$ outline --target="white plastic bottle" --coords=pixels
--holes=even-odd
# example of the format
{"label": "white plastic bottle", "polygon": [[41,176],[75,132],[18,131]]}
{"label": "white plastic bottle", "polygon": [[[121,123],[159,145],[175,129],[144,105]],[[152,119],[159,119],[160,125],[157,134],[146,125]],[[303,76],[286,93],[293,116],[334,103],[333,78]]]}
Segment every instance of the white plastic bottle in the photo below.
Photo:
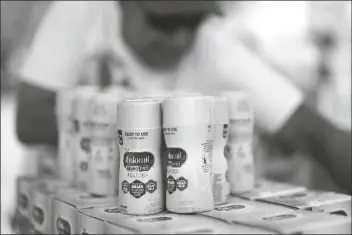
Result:
{"label": "white plastic bottle", "polygon": [[165,194],[162,175],[162,166],[161,155],[162,151],[161,106],[161,101],[155,100],[138,100],[121,102],[118,107],[118,132],[117,130],[120,158],[119,191],[119,207],[121,212],[125,214],[138,215],[146,215],[155,214],[163,211],[165,206]]}
{"label": "white plastic bottle", "polygon": [[77,134],[75,144],[75,150],[76,150],[74,166],[75,166],[76,181],[73,183],[82,190],[86,190],[89,179],[88,171],[89,169],[89,164],[91,157],[91,141],[93,125],[90,114],[92,103],[98,93],[94,87],[86,86],[88,87],[81,87],[76,89],[76,95],[74,101],[74,124]]}
{"label": "white plastic bottle", "polygon": [[87,192],[95,195],[108,196],[113,196],[118,194],[118,174],[119,158],[116,133],[117,127],[117,104],[122,101],[123,97],[120,98],[118,94],[104,93],[100,93],[93,102],[90,116],[94,126],[92,130],[91,145],[91,159],[90,157],[88,176],[89,184],[87,184]]}
{"label": "white plastic bottle", "polygon": [[249,95],[247,93],[240,91],[235,91],[231,92],[225,92],[223,95],[227,96],[229,107],[229,132],[228,143],[226,149],[226,156],[228,160],[229,172],[229,177],[231,193],[240,193],[254,189],[255,183],[255,176],[254,161],[252,145],[254,121],[254,115],[252,107],[250,103]]}
{"label": "white plastic bottle", "polygon": [[56,106],[56,112],[58,135],[59,139],[58,148],[58,167],[59,177],[64,180],[70,183],[75,183],[75,172],[74,165],[75,151],[75,147],[74,143],[76,138],[76,132],[74,127],[73,110],[73,104],[75,96],[74,90],[61,90],[57,93]]}
{"label": "white plastic bottle", "polygon": [[225,156],[225,150],[228,139],[228,127],[229,121],[228,106],[228,102],[226,98],[221,96],[215,96],[211,98],[212,102],[212,125],[213,139],[212,162],[213,183],[214,204],[219,205],[223,204],[227,202],[230,195],[230,190],[228,172],[228,165],[227,160]]}
{"label": "white plastic bottle", "polygon": [[211,181],[212,177],[210,161],[211,157],[212,141],[210,105],[210,97],[190,95],[188,96],[175,96],[164,100],[163,105],[163,133],[167,149],[164,156],[167,160],[167,178],[166,207],[168,211],[179,213],[194,213],[212,210],[214,206],[213,194]]}

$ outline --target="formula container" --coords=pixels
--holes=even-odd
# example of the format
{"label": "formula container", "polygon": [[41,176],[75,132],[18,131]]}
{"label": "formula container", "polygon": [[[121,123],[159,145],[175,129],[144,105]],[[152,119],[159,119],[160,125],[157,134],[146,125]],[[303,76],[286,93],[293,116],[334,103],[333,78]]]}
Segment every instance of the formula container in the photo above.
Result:
{"label": "formula container", "polygon": [[218,205],[226,203],[230,194],[230,190],[228,172],[228,165],[227,160],[225,156],[226,145],[228,140],[228,125],[229,121],[228,108],[228,103],[225,97],[218,96],[214,96],[211,100],[212,100],[212,125],[213,139],[212,162],[213,181],[214,203],[216,205]]}
{"label": "formula container", "polygon": [[[79,212],[85,216],[80,215],[81,219],[79,219],[78,227],[79,231],[85,231],[90,234],[93,234],[93,231],[100,234],[125,234],[130,232],[120,227],[116,227],[115,225],[111,224],[111,227],[106,224],[111,223],[109,222],[114,223],[114,221],[120,221],[125,218],[132,217],[131,215],[122,214],[119,209],[118,202],[116,205],[104,206],[93,207],[85,209],[80,209]],[[103,231],[101,226],[102,222],[104,226]],[[106,228],[110,228],[114,231],[111,231]]]}
{"label": "formula container", "polygon": [[89,184],[87,184],[87,192],[96,195],[112,196],[118,194],[118,172],[119,158],[116,133],[117,129],[116,125],[117,123],[117,105],[123,98],[116,94],[102,93],[96,96],[92,103],[92,107],[90,116],[93,126],[92,131],[92,135],[90,139],[90,151],[91,155],[89,163],[89,167],[88,176]]}
{"label": "formula container", "polygon": [[76,94],[74,101],[74,118],[75,126],[77,133],[76,141],[74,141],[76,150],[75,159],[76,182],[74,183],[81,189],[86,191],[89,178],[88,172],[89,170],[89,163],[92,157],[91,148],[91,138],[93,134],[92,132],[94,127],[91,117],[90,113],[91,113],[93,103],[98,93],[94,87],[86,86],[88,87],[82,87],[75,90]]}
{"label": "formula container", "polygon": [[211,161],[212,139],[211,108],[210,97],[194,95],[176,96],[163,100],[163,132],[167,149],[164,157],[167,158],[167,181],[166,206],[168,211],[179,213],[194,213],[212,210],[214,206],[212,180]]}
{"label": "formula container", "polygon": [[74,183],[76,178],[75,173],[75,145],[74,145],[77,133],[74,126],[73,111],[73,106],[75,95],[75,90],[61,90],[57,93],[56,106],[56,111],[59,142],[58,145],[58,170],[60,178],[70,183]]}
{"label": "formula container", "polygon": [[235,233],[242,234],[252,234],[256,232],[258,233],[261,231],[240,225],[230,225],[222,221],[198,215],[178,214],[164,212],[156,215],[144,216],[132,216],[124,218],[111,220],[107,222],[107,229],[106,233],[113,234],[154,234],[231,234]]}
{"label": "formula container", "polygon": [[246,93],[238,91],[226,92],[223,95],[227,97],[229,106],[229,137],[226,149],[226,156],[228,160],[229,172],[229,177],[231,193],[238,193],[253,190],[255,183],[255,174],[252,144],[252,140],[254,123],[253,110],[249,101],[249,97]]}
{"label": "formula container", "polygon": [[30,188],[35,187],[43,183],[43,182],[40,178],[32,176],[21,176],[17,178],[17,211],[18,211],[17,215],[18,227],[21,233],[21,234],[25,234],[29,231],[33,229],[32,224],[30,220],[31,216],[31,210],[32,198],[30,192]]}
{"label": "formula container", "polygon": [[118,138],[120,158],[119,191],[119,200],[120,210],[122,213],[134,215],[148,215],[158,213],[164,210],[165,200],[165,195],[162,176],[162,168],[161,155],[162,151],[161,108],[161,102],[156,100],[136,100],[134,101],[126,101],[119,104],[118,111]]}

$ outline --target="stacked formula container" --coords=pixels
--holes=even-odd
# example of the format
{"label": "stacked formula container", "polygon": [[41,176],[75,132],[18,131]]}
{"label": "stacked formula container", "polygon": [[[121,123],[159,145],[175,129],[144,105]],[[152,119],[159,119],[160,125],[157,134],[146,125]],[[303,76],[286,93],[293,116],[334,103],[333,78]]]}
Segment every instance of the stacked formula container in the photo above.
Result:
{"label": "stacked formula container", "polygon": [[254,159],[252,145],[254,122],[254,113],[250,101],[249,95],[244,92],[239,91],[235,92],[224,92],[224,94],[227,97],[229,106],[229,137],[226,151],[226,155],[228,159],[229,169],[229,174],[231,193],[234,194],[252,190],[255,185]]}
{"label": "stacked formula container", "polygon": [[[253,126],[253,112],[248,95],[242,92],[228,92],[215,96],[206,96],[199,94],[177,94],[166,96],[141,96],[116,87],[101,91],[90,86],[76,89],[60,91],[58,96],[57,113],[59,140],[59,165],[60,179],[52,178],[45,179],[22,177],[18,179],[18,209],[23,224],[21,232],[54,234],[135,233],[272,233],[319,232],[327,228],[331,231],[350,232],[350,219],[340,216],[309,212],[304,202],[309,200],[309,205],[314,205],[317,211],[324,210],[330,213],[350,205],[352,198],[335,194],[307,192],[300,201],[295,198],[307,191],[305,188],[262,180],[259,184],[255,184],[252,144]],[[314,217],[324,222],[323,227]],[[280,220],[288,220],[281,223],[275,223]]]}

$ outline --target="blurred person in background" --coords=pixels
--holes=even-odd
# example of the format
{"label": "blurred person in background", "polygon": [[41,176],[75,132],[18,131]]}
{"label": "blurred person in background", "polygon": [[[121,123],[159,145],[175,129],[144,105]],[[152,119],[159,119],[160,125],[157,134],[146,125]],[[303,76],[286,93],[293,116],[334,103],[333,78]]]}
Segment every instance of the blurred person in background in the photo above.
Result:
{"label": "blurred person in background", "polygon": [[[324,165],[339,186],[347,192],[351,193],[351,132],[340,130],[323,118],[304,102],[302,92],[289,82],[285,76],[266,64],[259,56],[248,48],[231,26],[232,18],[219,16],[219,10],[216,1],[136,1],[80,2],[55,2],[51,7],[34,39],[30,52],[19,74],[21,78],[17,102],[17,133],[19,140],[28,145],[44,144],[57,146],[57,133],[54,108],[55,104],[55,93],[59,90],[86,84],[92,84],[102,86],[115,83],[137,91],[150,92],[179,89],[196,90],[206,93],[217,91],[243,89],[251,95],[257,124],[261,130],[289,148],[298,149],[308,154]],[[87,73],[92,67],[91,62],[98,59],[102,73]]]}
{"label": "blurred person in background", "polygon": [[21,58],[27,46],[35,33],[35,30],[46,10],[50,4],[50,1],[1,1],[1,77],[2,81],[1,85],[2,91],[6,91],[10,88],[13,88],[16,83],[16,77],[13,76],[14,70],[18,69],[21,63]]}

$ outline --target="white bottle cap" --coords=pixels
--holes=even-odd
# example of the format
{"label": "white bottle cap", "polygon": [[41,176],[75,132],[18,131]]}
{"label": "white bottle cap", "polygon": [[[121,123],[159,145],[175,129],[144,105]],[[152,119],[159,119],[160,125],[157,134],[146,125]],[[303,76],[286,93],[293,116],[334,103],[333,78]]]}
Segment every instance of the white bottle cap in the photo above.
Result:
{"label": "white bottle cap", "polygon": [[117,107],[119,103],[123,101],[122,94],[121,96],[113,93],[99,93],[101,94],[97,94],[95,98],[92,102],[91,111],[90,110],[91,121],[95,123],[103,123],[116,124],[117,120]]}
{"label": "white bottle cap", "polygon": [[212,124],[228,124],[229,122],[229,109],[228,100],[223,96],[213,96],[211,97],[212,111]]}
{"label": "white bottle cap", "polygon": [[222,94],[228,99],[229,109],[229,117],[231,120],[238,119],[253,119],[254,114],[253,111],[250,101],[250,97],[248,93],[241,91],[227,91]]}
{"label": "white bottle cap", "polygon": [[76,92],[76,96],[74,102],[74,115],[77,120],[82,121],[88,121],[90,117],[90,112],[92,104],[93,99],[94,100],[98,93],[98,89],[96,87],[86,86],[84,87],[80,87],[75,90]]}
{"label": "white bottle cap", "polygon": [[117,124],[119,128],[128,129],[133,129],[154,128],[161,128],[162,119],[161,108],[161,102],[153,100],[133,100],[135,101],[129,100],[131,101],[124,101],[118,105],[118,113]]}
{"label": "white bottle cap", "polygon": [[211,104],[210,97],[206,96],[196,95],[184,95],[182,96],[175,96],[165,99],[163,103],[163,126],[168,127],[191,125],[206,123],[211,123]]}

